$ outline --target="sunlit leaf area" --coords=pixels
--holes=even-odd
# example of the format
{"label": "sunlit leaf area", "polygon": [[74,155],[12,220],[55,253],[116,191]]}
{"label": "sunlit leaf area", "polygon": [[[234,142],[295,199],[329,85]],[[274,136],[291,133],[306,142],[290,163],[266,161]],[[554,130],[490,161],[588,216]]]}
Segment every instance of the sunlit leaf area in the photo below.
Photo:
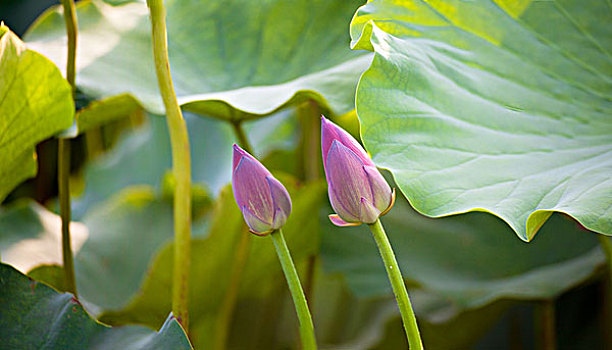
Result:
{"label": "sunlit leaf area", "polygon": [[612,2],[598,0],[2,0],[0,8],[0,349],[135,349],[260,350],[311,349],[571,350],[612,349]]}

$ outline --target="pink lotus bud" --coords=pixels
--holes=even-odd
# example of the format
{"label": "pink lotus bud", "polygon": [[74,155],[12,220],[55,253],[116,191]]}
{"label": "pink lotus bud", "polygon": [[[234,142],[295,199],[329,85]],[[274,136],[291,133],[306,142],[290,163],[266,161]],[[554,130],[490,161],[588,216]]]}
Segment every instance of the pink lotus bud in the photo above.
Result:
{"label": "pink lotus bud", "polygon": [[361,145],[347,132],[322,116],[322,133],[321,137],[323,161],[328,185],[328,193],[332,206],[337,214],[329,215],[331,222],[338,226],[351,226],[363,223],[373,223],[381,216],[388,212],[394,203],[395,193],[387,183]]}
{"label": "pink lotus bud", "polygon": [[283,185],[256,159],[234,143],[232,185],[235,199],[252,233],[259,235],[266,235],[282,227],[285,223],[291,211],[291,202],[289,194]]}

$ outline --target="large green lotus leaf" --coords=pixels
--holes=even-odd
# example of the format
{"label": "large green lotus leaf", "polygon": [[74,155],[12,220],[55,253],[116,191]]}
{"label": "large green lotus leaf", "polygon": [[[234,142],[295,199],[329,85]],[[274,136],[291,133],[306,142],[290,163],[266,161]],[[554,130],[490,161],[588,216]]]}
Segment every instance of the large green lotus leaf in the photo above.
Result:
{"label": "large green lotus leaf", "polygon": [[70,86],[53,63],[37,52],[27,49],[22,41],[4,25],[0,25],[0,202],[16,186],[24,180],[35,175],[37,170],[34,148],[37,143],[70,126],[74,115],[74,106]]}
{"label": "large green lotus leaf", "polygon": [[[172,167],[169,135],[165,118],[151,116],[146,125],[124,136],[115,147],[104,155],[93,160],[86,168],[84,178],[85,187],[83,192],[73,199],[73,218],[80,220],[88,210],[109,198],[115,193],[128,186],[145,184],[160,188],[164,174]],[[215,196],[231,179],[232,144],[237,141],[228,123],[208,118],[200,118],[188,113],[185,116],[189,132],[192,161],[192,179],[195,183],[204,184]],[[253,132],[253,136],[249,135],[257,156],[263,156],[274,149],[293,148],[297,126],[295,118],[291,118],[291,111],[283,111],[272,116],[245,124],[245,130]]]}
{"label": "large green lotus leaf", "polygon": [[78,301],[70,293],[59,293],[46,285],[35,281],[22,274],[10,265],[0,264],[0,334],[3,349],[56,349],[61,350],[76,349],[161,349],[188,349],[192,348],[183,329],[173,316],[168,318],[158,333],[141,326],[128,326],[112,328],[99,323],[88,315]]}
{"label": "large green lotus leaf", "polygon": [[[605,262],[605,257],[599,246],[596,234],[586,232],[571,220],[559,214],[554,214],[532,243],[528,244],[515,238],[509,227],[496,217],[483,213],[471,213],[453,217],[434,219],[424,217],[413,210],[402,198],[382,221],[395,252],[404,277],[410,282],[453,302],[459,308],[476,308],[500,299],[546,299],[553,298],[592,277]],[[352,291],[362,297],[385,295],[392,292],[377,249],[371,234],[365,225],[353,228],[338,228],[332,225],[326,217],[322,216],[325,227],[322,235],[321,250],[323,265],[325,271],[343,273]]]}
{"label": "large green lotus leaf", "polygon": [[[240,283],[238,301],[264,297],[280,286],[287,287],[270,237],[259,237],[248,233],[241,213],[235,204],[231,188],[227,186],[221,192],[213,212],[208,237],[192,239],[192,255],[190,305],[190,336],[197,348],[211,348],[214,342],[220,312],[223,307],[223,301],[228,291],[235,252],[243,235],[247,235],[250,242],[250,253]],[[157,327],[170,309],[171,291],[167,286],[171,284],[172,276],[173,246],[169,245],[156,258],[139,293],[126,309],[101,314],[100,320],[112,324],[138,323]],[[294,260],[298,264],[318,250],[318,220],[311,220],[313,212],[317,212],[324,197],[324,187],[322,183],[314,183],[297,189],[294,180],[282,180],[290,192],[293,204],[292,212],[283,230]]]}
{"label": "large green lotus leaf", "polygon": [[[284,0],[262,1],[175,1],[166,1],[170,60],[173,81],[180,104],[186,109],[214,117],[237,120],[271,114],[279,109],[311,99],[316,101],[328,112],[341,114],[353,108],[355,88],[360,74],[370,62],[372,56],[359,52],[351,52],[346,27],[361,1],[329,0],[302,1]],[[77,59],[77,85],[84,93],[99,98],[130,92],[148,111],[163,115],[164,109],[157,86],[153,63],[148,12],[144,1],[115,6],[99,1],[82,1],[77,4],[79,31]],[[29,46],[41,51],[57,62],[62,62],[65,55],[64,24],[60,9],[56,8],[43,15],[30,30],[27,36]]]}
{"label": "large green lotus leaf", "polygon": [[364,143],[378,165],[391,170],[401,190],[419,212],[436,217],[476,210],[492,212],[508,223],[522,240],[531,240],[553,211],[569,214],[590,230],[612,235],[612,55],[612,12],[605,0],[512,1],[508,0],[393,1],[375,0],[358,9],[351,26],[353,48],[373,50],[376,54],[372,64],[359,81],[356,104]]}

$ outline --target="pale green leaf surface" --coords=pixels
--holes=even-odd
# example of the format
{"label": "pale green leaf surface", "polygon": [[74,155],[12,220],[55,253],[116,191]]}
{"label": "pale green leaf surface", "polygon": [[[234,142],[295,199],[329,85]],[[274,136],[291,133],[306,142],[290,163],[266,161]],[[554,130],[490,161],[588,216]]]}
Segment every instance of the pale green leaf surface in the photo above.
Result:
{"label": "pale green leaf surface", "polygon": [[174,317],[169,317],[158,333],[141,326],[128,326],[113,328],[100,324],[89,316],[77,300],[70,294],[57,292],[51,288],[27,277],[9,265],[0,264],[0,334],[3,349],[56,349],[60,350],[79,349],[123,349],[127,350],[172,349],[192,349],[187,336]]}
{"label": "pale green leaf surface", "polygon": [[37,170],[34,147],[37,143],[70,126],[74,115],[74,105],[69,84],[63,78],[58,68],[49,60],[37,52],[27,49],[22,41],[6,27],[2,26],[3,33],[0,37],[0,202],[17,185],[24,180],[35,175]]}
{"label": "pale green leaf surface", "polygon": [[[575,222],[558,214],[554,214],[531,244],[526,244],[511,234],[511,230],[496,217],[482,213],[469,213],[460,216],[436,219],[423,217],[412,209],[405,200],[398,198],[396,205],[382,220],[404,277],[410,282],[453,302],[459,308],[473,308],[485,305],[499,299],[511,299],[528,300],[553,298],[592,277],[605,262],[605,257],[599,247],[596,235],[579,228]],[[325,213],[321,247],[323,266],[326,271],[342,273],[346,278],[349,286],[354,293],[362,297],[369,297],[390,294],[391,290],[376,246],[367,226],[348,228],[338,228],[329,223]]]}
{"label": "pale green leaf surface", "polygon": [[[352,15],[361,2],[338,0],[297,1],[282,0],[255,2],[248,0],[227,2],[223,1],[175,1],[166,1],[170,62],[174,86],[180,103],[185,109],[222,119],[242,119],[271,114],[280,109],[311,99],[315,100],[327,111],[340,114],[354,108],[354,91],[360,74],[370,62],[371,55],[351,51],[348,47],[349,39],[345,29]],[[148,12],[144,1],[115,6],[99,1],[82,1],[77,4],[77,15],[79,23],[79,38],[77,57],[77,86],[86,94],[99,98],[124,93],[132,94],[148,111],[163,115],[164,109],[158,90],[153,63]],[[30,30],[27,36],[29,46],[42,52],[56,62],[65,62],[65,43],[64,24],[60,9],[56,8],[43,15]]]}
{"label": "pale green leaf surface", "polygon": [[584,2],[576,0],[542,1],[417,1],[398,2],[375,0],[358,9],[351,25],[352,47],[371,50],[376,53],[373,63],[359,81],[356,102],[364,143],[378,165],[391,171],[402,191],[419,212],[436,217],[476,210],[491,212],[506,221],[523,240],[531,240],[552,212],[566,212],[592,231],[612,235],[612,25],[612,12],[605,0]]}

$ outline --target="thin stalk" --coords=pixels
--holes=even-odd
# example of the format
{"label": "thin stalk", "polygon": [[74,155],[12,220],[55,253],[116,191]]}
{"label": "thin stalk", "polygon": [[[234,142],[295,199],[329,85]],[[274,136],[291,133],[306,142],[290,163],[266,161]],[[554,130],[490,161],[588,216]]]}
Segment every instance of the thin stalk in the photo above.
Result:
{"label": "thin stalk", "polygon": [[423,345],[421,340],[415,315],[410,302],[406,287],[393,251],[380,220],[372,224],[368,224],[373,235],[381,255],[398,304],[404,327],[409,344],[411,350],[423,349]]}
{"label": "thin stalk", "polygon": [[297,314],[299,322],[299,328],[302,345],[302,349],[307,350],[316,349],[317,347],[315,338],[313,322],[304,293],[301,286],[299,278],[288,248],[281,230],[279,229],[269,234],[272,238],[286,279],[290,290]]}
{"label": "thin stalk", "polygon": [[608,272],[607,276],[610,282],[611,280],[612,282],[612,237],[606,236],[602,234],[597,234],[601,246],[603,251],[604,251],[607,261],[608,267]]}
{"label": "thin stalk", "polygon": [[304,178],[307,181],[313,181],[320,178],[321,168],[321,151],[320,144],[321,126],[319,110],[318,106],[315,101],[309,100],[297,108],[297,113],[302,125],[302,151]]}
{"label": "thin stalk", "polygon": [[[303,172],[305,181],[310,182],[318,180],[321,176],[321,122],[318,104],[313,100],[309,100],[297,107],[297,114],[301,123],[302,135],[301,143]],[[311,254],[307,261],[305,283],[304,288],[307,300],[312,305],[314,305],[314,286],[316,269],[318,258],[318,254]]]}
{"label": "thin stalk", "polygon": [[[603,304],[605,308],[603,313],[604,317],[603,326],[604,330],[612,329],[612,237],[606,236],[602,234],[597,234],[601,246],[606,256],[608,266],[607,267],[607,272],[603,287]],[[604,335],[606,348],[612,348],[612,334],[608,331],[604,331]]]}
{"label": "thin stalk", "polygon": [[[250,249],[251,243],[250,235],[246,232],[242,234],[233,258],[234,263],[231,268],[229,287],[228,291],[225,295],[217,321],[214,344],[214,349],[220,350],[225,349],[225,346],[231,322],[231,317],[235,308],[243,272],[245,268]],[[239,146],[249,153],[254,154],[242,126],[241,121],[230,122],[238,140]]]}
{"label": "thin stalk", "polygon": [[174,249],[174,261],[172,303],[172,311],[184,328],[188,330],[188,304],[191,255],[191,169],[190,152],[187,128],[177,101],[170,73],[167,43],[165,15],[165,10],[163,6],[163,0],[147,0],[151,18],[154,61],[159,87],[165,108],[170,136],[172,152],[173,170],[176,182],[174,201],[174,231],[175,236]]}
{"label": "thin stalk", "polygon": [[[60,206],[61,225],[62,235],[62,254],[67,291],[77,296],[74,268],[73,255],[71,244],[70,229],[71,211],[69,181],[70,169],[70,147],[69,140],[60,138],[58,141],[58,191]],[[67,38],[67,55],[66,78],[72,89],[73,99],[75,94],[76,56],[77,34],[78,33],[75,4],[72,0],[62,0]]]}
{"label": "thin stalk", "polygon": [[226,343],[231,321],[231,317],[235,309],[242,275],[245,268],[251,244],[250,235],[245,228],[241,233],[237,247],[233,259],[234,263],[231,268],[231,272],[230,279],[227,291],[222,302],[221,307],[217,321],[214,343],[214,349],[222,350],[226,348]]}
{"label": "thin stalk", "polygon": [[76,18],[76,12],[75,5],[73,0],[61,0],[63,9],[68,42],[67,49],[67,59],[66,78],[73,90],[73,95],[75,90],[76,62],[76,50],[78,30]]}
{"label": "thin stalk", "polygon": [[70,144],[68,139],[58,139],[58,181],[60,209],[62,237],[62,250],[63,262],[67,291],[71,293],[76,297],[77,293],[75,278],[73,258],[73,253],[71,247],[70,227],[71,215],[71,210],[69,190],[70,160]]}
{"label": "thin stalk", "polygon": [[249,153],[253,155],[253,150],[250,144],[242,126],[242,122],[240,121],[233,121],[229,123],[232,125],[235,134],[238,139],[238,143],[240,146],[242,148]]}
{"label": "thin stalk", "polygon": [[536,321],[537,331],[536,335],[537,343],[537,349],[546,350],[552,350],[557,349],[555,317],[555,309],[554,300],[542,300],[536,306]]}

